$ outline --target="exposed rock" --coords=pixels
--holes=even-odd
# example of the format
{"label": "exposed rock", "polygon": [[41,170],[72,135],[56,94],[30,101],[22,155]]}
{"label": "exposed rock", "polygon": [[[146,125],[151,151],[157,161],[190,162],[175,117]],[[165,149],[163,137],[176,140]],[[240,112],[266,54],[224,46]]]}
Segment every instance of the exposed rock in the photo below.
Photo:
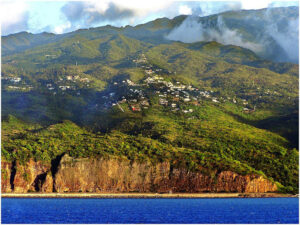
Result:
{"label": "exposed rock", "polygon": [[3,160],[1,160],[1,192],[4,193],[8,193],[12,191],[11,188],[11,182],[10,182],[12,171],[12,164],[11,162],[7,162]]}
{"label": "exposed rock", "polygon": [[191,172],[185,169],[175,169],[171,170],[168,162],[159,163],[155,165],[148,163],[139,163],[135,162],[131,164],[129,160],[108,159],[110,160],[98,159],[74,159],[66,155],[62,159],[55,177],[55,182],[54,187],[57,192],[167,192],[171,191],[176,192],[270,192],[278,190],[276,185],[269,181],[258,175],[250,175],[242,176],[230,171],[224,171],[213,177],[201,174],[200,172]]}
{"label": "exposed rock", "polygon": [[248,178],[247,183],[245,190],[245,192],[249,193],[266,192],[274,191],[277,189],[275,184],[273,184],[270,182],[266,183],[264,178],[260,176],[251,176],[253,177]]}
{"label": "exposed rock", "polygon": [[18,161],[16,164],[16,173],[14,179],[14,189],[13,191],[17,193],[25,193],[29,191],[40,191],[43,183],[46,177],[47,172],[50,170],[50,165],[44,164],[41,162],[36,162],[32,159],[24,165],[21,165]]}
{"label": "exposed rock", "polygon": [[[31,160],[24,165],[17,162],[15,164],[2,161],[2,183],[1,188],[3,193],[10,192],[21,193],[25,193],[29,191],[50,193],[51,192],[103,192],[117,193],[126,192],[156,192],[160,193],[179,192],[193,193],[200,192],[231,192],[252,193],[275,192],[277,188],[275,184],[259,175],[242,175],[229,171],[225,171],[218,173],[214,176],[205,175],[201,172],[192,172],[182,168],[172,168],[169,162],[158,163],[154,165],[149,162],[142,163],[132,162],[126,159],[115,158],[107,159],[86,159],[88,158],[75,159],[65,154],[57,164],[54,171],[50,164],[47,164]],[[52,171],[56,172],[53,180]]]}
{"label": "exposed rock", "polygon": [[53,180],[51,172],[48,172],[45,179],[44,183],[42,185],[41,191],[45,193],[49,193],[53,192]]}

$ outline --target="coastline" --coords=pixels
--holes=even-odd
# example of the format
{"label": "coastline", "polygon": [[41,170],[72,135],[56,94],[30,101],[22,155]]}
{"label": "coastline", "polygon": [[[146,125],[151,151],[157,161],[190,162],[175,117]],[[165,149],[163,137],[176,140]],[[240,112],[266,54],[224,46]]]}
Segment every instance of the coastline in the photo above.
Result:
{"label": "coastline", "polygon": [[287,194],[273,193],[173,193],[171,194],[167,193],[2,193],[0,198],[273,198],[294,197],[298,197],[298,195]]}

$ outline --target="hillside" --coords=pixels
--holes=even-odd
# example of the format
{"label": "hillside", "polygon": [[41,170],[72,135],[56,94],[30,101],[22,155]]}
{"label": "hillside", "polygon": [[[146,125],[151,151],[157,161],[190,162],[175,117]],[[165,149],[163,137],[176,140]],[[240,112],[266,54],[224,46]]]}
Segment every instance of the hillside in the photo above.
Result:
{"label": "hillside", "polygon": [[[238,174],[241,179],[263,179],[263,183],[275,191],[274,184],[279,191],[296,193],[298,189],[298,97],[298,64],[271,61],[249,49],[231,44],[225,45],[215,41],[200,41],[189,43],[169,40],[164,37],[179,26],[187,19],[184,15],[171,19],[164,18],[134,27],[117,28],[110,26],[80,30],[61,35],[21,33],[5,37],[3,42],[2,77],[2,159],[7,167],[6,181],[10,176],[13,184],[15,177],[22,176],[12,173],[19,168],[25,171],[23,192],[29,191],[31,185],[35,185],[35,177],[28,179],[29,173],[24,165],[34,166],[33,160],[41,170],[41,174],[33,174],[39,182],[44,183],[47,176],[54,180],[63,155],[68,155],[79,162],[83,158],[89,158],[96,166],[99,160],[119,160],[127,165],[147,165],[155,170],[166,162],[170,177],[174,175],[173,169],[205,175],[213,183],[214,179],[219,181],[224,174]],[[236,28],[239,24],[237,20],[241,14],[257,16],[264,12],[260,10],[256,11],[227,12],[221,15],[228,26],[229,21],[237,21],[230,25]],[[209,20],[212,24],[217,15],[198,18],[201,22]],[[249,27],[243,27],[244,31],[243,35],[253,41]],[[295,8],[286,8],[276,12],[281,14]],[[211,184],[205,190],[212,190],[218,187]]]}

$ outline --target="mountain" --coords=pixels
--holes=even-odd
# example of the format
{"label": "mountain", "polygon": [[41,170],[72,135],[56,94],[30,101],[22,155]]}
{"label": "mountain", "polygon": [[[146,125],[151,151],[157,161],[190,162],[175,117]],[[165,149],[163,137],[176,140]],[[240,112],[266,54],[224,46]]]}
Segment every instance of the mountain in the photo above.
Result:
{"label": "mountain", "polygon": [[97,28],[83,29],[66,34],[56,35],[48,33],[43,33],[35,35],[26,32],[22,32],[14,35],[10,35],[2,37],[2,55],[6,55],[14,53],[47,43],[54,43],[62,39],[67,38],[81,37],[90,40],[98,39],[101,36],[119,34],[145,42],[153,44],[157,44],[170,43],[172,40],[185,42],[212,41],[217,41],[226,45],[231,44],[250,49],[264,59],[280,62],[287,62],[298,63],[298,53],[299,49],[298,42],[298,17],[299,19],[298,7],[281,7],[257,10],[252,10],[230,11],[204,17],[191,16],[178,16],[172,19],[164,18],[157,19],[153,21],[133,27],[129,26],[118,28],[109,25]]}
{"label": "mountain", "polygon": [[[261,26],[259,33],[267,23],[255,25],[254,20],[265,18],[266,10],[229,12],[200,18],[181,16],[171,19],[163,18],[133,27],[129,26],[120,28],[109,26],[80,30],[60,35],[20,33],[3,37],[2,78],[2,169],[7,172],[2,176],[3,190],[27,192],[41,190],[39,184],[48,184],[58,179],[64,161],[89,161],[97,166],[101,162],[114,165],[116,159],[121,162],[120,170],[136,172],[129,165],[151,168],[143,171],[153,179],[157,178],[157,183],[151,180],[147,191],[160,190],[155,185],[165,181],[169,190],[192,191],[201,189],[187,189],[187,182],[179,189],[175,171],[182,173],[185,181],[202,186],[192,180],[191,174],[209,181],[203,190],[228,191],[246,191],[251,182],[256,187],[251,192],[264,191],[298,192],[298,97],[298,64],[279,62],[272,56],[261,55],[248,48],[232,44],[225,44],[215,40],[186,42],[170,40],[170,35],[188,20],[209,30],[220,28],[220,16],[227,29],[234,29],[233,35],[241,35],[248,42],[255,43],[255,26]],[[295,8],[280,8],[267,13],[278,13],[278,18],[284,15],[292,20],[296,17]],[[169,175],[168,180],[151,172],[163,168]],[[74,177],[85,176],[83,171],[77,174],[82,166],[74,163]],[[56,189],[62,190],[76,184],[72,180]],[[222,177],[233,182],[228,188],[223,186]],[[278,52],[279,46],[270,41],[272,52]],[[31,167],[40,168],[38,174],[31,172]],[[121,185],[116,187],[109,181],[112,188],[126,189]],[[237,175],[243,183],[233,181]],[[93,180],[98,182],[97,175]]]}
{"label": "mountain", "polygon": [[285,8],[273,8],[257,10],[253,10],[231,11],[205,17],[188,17],[178,26],[171,30],[166,37],[171,40],[183,41],[184,42],[207,41],[217,41],[223,44],[231,44],[236,45],[250,49],[260,56],[266,59],[279,62],[289,62],[298,63],[298,56],[299,46],[298,41],[299,11],[298,7],[287,7]]}
{"label": "mountain", "polygon": [[45,33],[35,34],[36,35],[26,32],[20,32],[20,33],[8,35],[9,36],[3,36],[2,39],[2,46],[1,44],[2,50],[2,55],[5,55],[14,53],[21,52],[26,49],[30,48],[47,43],[52,42],[55,40],[56,36],[55,34],[49,33],[43,32]]}

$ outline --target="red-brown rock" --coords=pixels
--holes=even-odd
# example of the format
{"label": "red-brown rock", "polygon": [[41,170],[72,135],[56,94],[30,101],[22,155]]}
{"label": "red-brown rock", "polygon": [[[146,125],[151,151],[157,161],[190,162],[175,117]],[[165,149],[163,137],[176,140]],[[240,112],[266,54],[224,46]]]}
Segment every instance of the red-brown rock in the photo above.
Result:
{"label": "red-brown rock", "polygon": [[8,193],[12,191],[11,188],[11,184],[10,182],[11,176],[12,170],[11,172],[12,164],[13,163],[2,160],[1,161],[1,192],[4,193]]}
{"label": "red-brown rock", "polygon": [[107,160],[101,159],[74,159],[66,155],[62,159],[55,178],[55,190],[58,192],[167,192],[171,191],[176,192],[272,192],[277,190],[276,185],[269,181],[258,175],[249,175],[243,176],[230,171],[224,171],[218,174],[214,178],[203,174],[200,172],[191,172],[185,169],[176,168],[171,171],[169,162],[159,163],[155,165],[148,163],[139,163],[135,162],[131,164],[128,160],[111,159]]}
{"label": "red-brown rock", "polygon": [[[113,193],[128,192],[158,192],[162,193],[169,192],[184,192],[188,193],[205,192],[238,192],[253,193],[274,192],[277,188],[275,184],[259,175],[242,175],[229,171],[225,171],[212,175],[206,175],[200,172],[192,172],[182,168],[171,168],[169,162],[158,163],[154,165],[149,162],[142,163],[132,162],[126,159],[115,158],[107,159],[89,159],[87,158],[75,159],[67,155],[62,157],[53,180],[51,172],[51,165],[46,163],[38,162],[31,160],[24,165],[17,162],[14,167],[15,173],[11,180],[13,163],[2,161],[2,178],[1,188],[3,193],[8,192],[25,193],[29,191],[36,191],[49,193],[54,191],[59,192],[109,192]],[[9,182],[13,179],[13,185]]]}
{"label": "red-brown rock", "polygon": [[29,191],[38,191],[40,190],[42,186],[43,180],[47,173],[50,169],[50,165],[49,164],[45,164],[41,162],[35,162],[35,161],[31,159],[31,160],[24,165],[23,165],[18,162],[16,164],[16,173],[14,179],[14,189],[13,191],[17,193],[25,193]]}

